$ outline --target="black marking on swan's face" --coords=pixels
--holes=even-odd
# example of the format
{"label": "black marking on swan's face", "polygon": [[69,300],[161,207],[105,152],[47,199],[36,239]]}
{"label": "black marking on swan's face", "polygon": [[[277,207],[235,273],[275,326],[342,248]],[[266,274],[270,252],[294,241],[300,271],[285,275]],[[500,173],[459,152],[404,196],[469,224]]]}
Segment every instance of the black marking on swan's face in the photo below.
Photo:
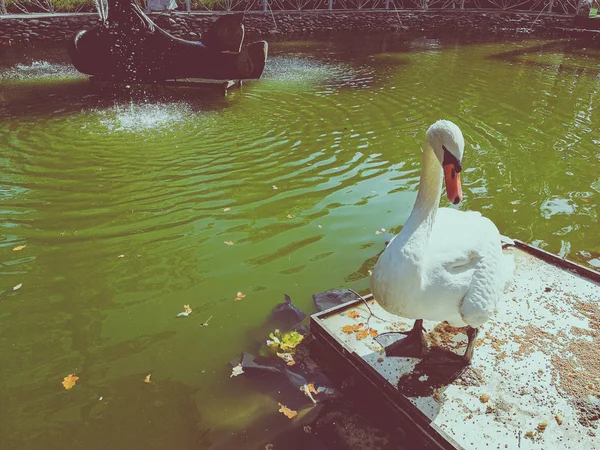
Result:
{"label": "black marking on swan's face", "polygon": [[460,161],[449,151],[447,149],[443,144],[442,148],[444,152],[443,162],[442,165],[452,164],[454,165],[454,169],[456,173],[460,173],[462,170],[462,166],[461,161]]}

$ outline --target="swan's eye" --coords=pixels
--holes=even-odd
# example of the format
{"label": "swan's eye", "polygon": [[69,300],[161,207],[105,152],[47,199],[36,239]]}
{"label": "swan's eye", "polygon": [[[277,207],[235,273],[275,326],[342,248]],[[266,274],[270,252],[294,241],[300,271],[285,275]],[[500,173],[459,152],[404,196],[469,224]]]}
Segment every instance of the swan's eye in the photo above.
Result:
{"label": "swan's eye", "polygon": [[460,173],[462,169],[461,163],[452,153],[447,150],[445,146],[441,146],[444,152],[444,157],[442,165],[452,164],[456,173]]}

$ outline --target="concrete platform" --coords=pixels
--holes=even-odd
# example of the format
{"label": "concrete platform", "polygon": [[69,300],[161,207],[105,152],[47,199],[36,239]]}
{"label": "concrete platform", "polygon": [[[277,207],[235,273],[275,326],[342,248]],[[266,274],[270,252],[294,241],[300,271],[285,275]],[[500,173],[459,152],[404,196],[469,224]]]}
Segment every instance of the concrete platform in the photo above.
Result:
{"label": "concrete platform", "polygon": [[[384,407],[397,416],[399,425],[414,432],[413,440],[420,440],[425,448],[470,449],[600,449],[600,274],[521,243],[515,246],[504,251],[514,253],[517,268],[512,286],[503,296],[494,319],[481,327],[472,365],[458,378],[450,382],[437,378],[437,374],[420,371],[417,358],[386,357],[382,346],[374,339],[393,341],[399,335],[383,333],[409,330],[413,322],[387,313],[371,298],[354,301],[311,316],[311,331],[333,359],[339,361],[348,376],[361,378],[364,389],[370,389]],[[462,354],[466,346],[466,336],[461,329],[454,329],[445,324],[425,322],[427,344],[445,348]]]}

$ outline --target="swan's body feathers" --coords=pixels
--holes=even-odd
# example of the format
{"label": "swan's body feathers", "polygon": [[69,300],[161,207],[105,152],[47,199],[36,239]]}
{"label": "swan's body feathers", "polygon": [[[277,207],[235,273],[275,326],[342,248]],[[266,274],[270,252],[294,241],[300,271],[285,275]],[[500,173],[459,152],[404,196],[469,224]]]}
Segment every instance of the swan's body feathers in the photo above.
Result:
{"label": "swan's body feathers", "polygon": [[476,327],[488,320],[493,314],[506,281],[504,276],[499,278],[494,274],[512,271],[501,269],[508,262],[506,256],[502,254],[499,233],[495,225],[488,219],[475,212],[441,208],[438,213],[417,271],[411,252],[406,252],[402,240],[393,240],[374,268],[372,288],[376,297],[383,307],[396,314],[408,318],[447,321],[454,326],[470,325]]}

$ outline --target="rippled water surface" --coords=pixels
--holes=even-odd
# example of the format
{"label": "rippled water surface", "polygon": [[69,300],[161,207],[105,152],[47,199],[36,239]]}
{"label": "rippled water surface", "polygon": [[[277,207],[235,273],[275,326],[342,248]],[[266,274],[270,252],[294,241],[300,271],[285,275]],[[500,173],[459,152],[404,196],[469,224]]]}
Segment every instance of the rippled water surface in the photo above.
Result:
{"label": "rippled water surface", "polygon": [[[492,219],[504,234],[524,240],[588,266],[600,267],[599,199],[600,193],[600,53],[576,44],[530,41],[498,43],[427,39],[342,39],[274,44],[265,77],[224,98],[213,93],[190,90],[96,88],[70,68],[63,48],[5,49],[0,54],[0,272],[0,435],[5,449],[252,448],[286,425],[288,419],[277,413],[277,398],[250,387],[242,378],[231,378],[227,362],[244,350],[254,351],[272,329],[265,319],[273,305],[289,294],[298,306],[310,312],[312,293],[345,286],[364,291],[368,286],[368,272],[391,233],[375,234],[381,227],[397,233],[408,216],[417,191],[421,147],[427,127],[440,117],[451,119],[462,127],[467,145],[463,176],[465,199],[459,208],[479,210]],[[59,383],[72,371],[81,378],[75,388],[66,392]],[[188,318],[175,318],[187,303],[194,311]],[[211,316],[209,327],[198,327]],[[233,301],[239,291],[247,297]],[[142,382],[151,373],[152,383]]]}

